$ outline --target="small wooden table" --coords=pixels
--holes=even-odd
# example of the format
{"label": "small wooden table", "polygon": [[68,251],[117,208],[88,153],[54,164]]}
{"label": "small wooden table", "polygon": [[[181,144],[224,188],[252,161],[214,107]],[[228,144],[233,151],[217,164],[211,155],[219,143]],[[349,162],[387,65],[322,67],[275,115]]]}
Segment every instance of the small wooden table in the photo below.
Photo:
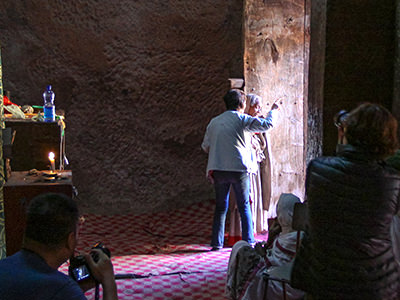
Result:
{"label": "small wooden table", "polygon": [[5,224],[6,246],[6,255],[9,256],[21,249],[26,222],[26,208],[32,198],[40,194],[48,192],[65,194],[71,197],[73,196],[72,171],[68,170],[64,170],[55,172],[59,175],[56,180],[48,180],[48,177],[42,175],[44,171],[40,171],[36,174],[29,175],[28,171],[24,171],[12,172],[10,177],[4,186],[4,206]]}

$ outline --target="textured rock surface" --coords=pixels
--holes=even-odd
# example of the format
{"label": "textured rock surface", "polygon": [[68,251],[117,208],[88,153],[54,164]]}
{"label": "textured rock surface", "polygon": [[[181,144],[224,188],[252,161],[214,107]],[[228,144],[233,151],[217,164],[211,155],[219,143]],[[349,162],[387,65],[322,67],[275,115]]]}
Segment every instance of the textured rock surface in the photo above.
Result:
{"label": "textured rock surface", "polygon": [[226,92],[228,77],[242,77],[242,43],[241,36],[242,0],[169,1],[126,0],[116,1],[79,0],[65,1],[19,1],[3,0],[0,4],[0,42],[2,46],[4,90],[11,90],[12,100],[19,104],[42,104],[41,94],[48,83],[52,84],[56,94],[56,108],[65,110],[67,123],[67,151],[74,182],[79,191],[80,203],[85,212],[106,213],[139,213],[166,210],[213,197],[211,186],[204,179],[206,155],[201,152],[200,145],[208,120],[223,111],[222,95]]}

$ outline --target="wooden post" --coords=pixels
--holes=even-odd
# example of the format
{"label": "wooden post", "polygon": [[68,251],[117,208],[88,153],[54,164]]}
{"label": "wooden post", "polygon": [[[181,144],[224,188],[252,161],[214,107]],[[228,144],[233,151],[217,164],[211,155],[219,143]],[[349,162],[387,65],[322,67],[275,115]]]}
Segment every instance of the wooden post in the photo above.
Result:
{"label": "wooden post", "polygon": [[307,6],[308,0],[279,0],[270,1],[244,0],[244,62],[245,92],[257,94],[263,98],[263,113],[268,112],[275,100],[279,99],[280,111],[275,127],[268,132],[269,153],[271,158],[271,204],[268,211],[268,217],[275,217],[275,207],[281,193],[292,193],[303,199],[304,191],[306,130],[305,123],[307,92],[308,81],[309,39],[309,10]]}

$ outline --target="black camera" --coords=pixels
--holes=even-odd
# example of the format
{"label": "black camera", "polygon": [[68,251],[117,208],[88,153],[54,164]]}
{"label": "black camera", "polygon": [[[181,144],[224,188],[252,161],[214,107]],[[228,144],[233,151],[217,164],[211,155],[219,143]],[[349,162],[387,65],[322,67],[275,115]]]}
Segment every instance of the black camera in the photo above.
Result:
{"label": "black camera", "polygon": [[335,115],[333,119],[334,123],[335,126],[339,128],[344,126],[349,114],[346,110],[341,110],[336,114]]}
{"label": "black camera", "polygon": [[[71,257],[70,260],[70,265],[68,270],[69,272],[69,276],[73,278],[74,280],[78,282],[87,279],[91,277],[90,269],[83,255],[77,255],[79,256]],[[103,246],[104,245],[100,242],[95,244],[92,248],[93,249],[99,249],[103,251],[108,257],[112,257],[109,249]],[[96,263],[99,259],[98,254],[95,252],[91,252],[90,254]]]}

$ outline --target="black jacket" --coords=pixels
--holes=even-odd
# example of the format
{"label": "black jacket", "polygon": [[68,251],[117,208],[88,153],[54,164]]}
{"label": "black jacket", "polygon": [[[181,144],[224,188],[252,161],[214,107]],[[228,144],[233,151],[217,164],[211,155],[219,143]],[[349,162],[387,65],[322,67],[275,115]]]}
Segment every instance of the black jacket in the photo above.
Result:
{"label": "black jacket", "polygon": [[390,231],[390,227],[393,216],[399,211],[400,174],[383,162],[375,159],[371,155],[364,153],[349,145],[345,145],[338,152],[336,157],[323,157],[312,160],[307,168],[306,183],[306,198],[309,216],[309,230],[300,250],[295,259],[292,275],[292,286],[302,289],[310,293],[316,299],[382,299],[386,300],[395,299],[400,299],[400,273],[398,265],[394,261]]}

